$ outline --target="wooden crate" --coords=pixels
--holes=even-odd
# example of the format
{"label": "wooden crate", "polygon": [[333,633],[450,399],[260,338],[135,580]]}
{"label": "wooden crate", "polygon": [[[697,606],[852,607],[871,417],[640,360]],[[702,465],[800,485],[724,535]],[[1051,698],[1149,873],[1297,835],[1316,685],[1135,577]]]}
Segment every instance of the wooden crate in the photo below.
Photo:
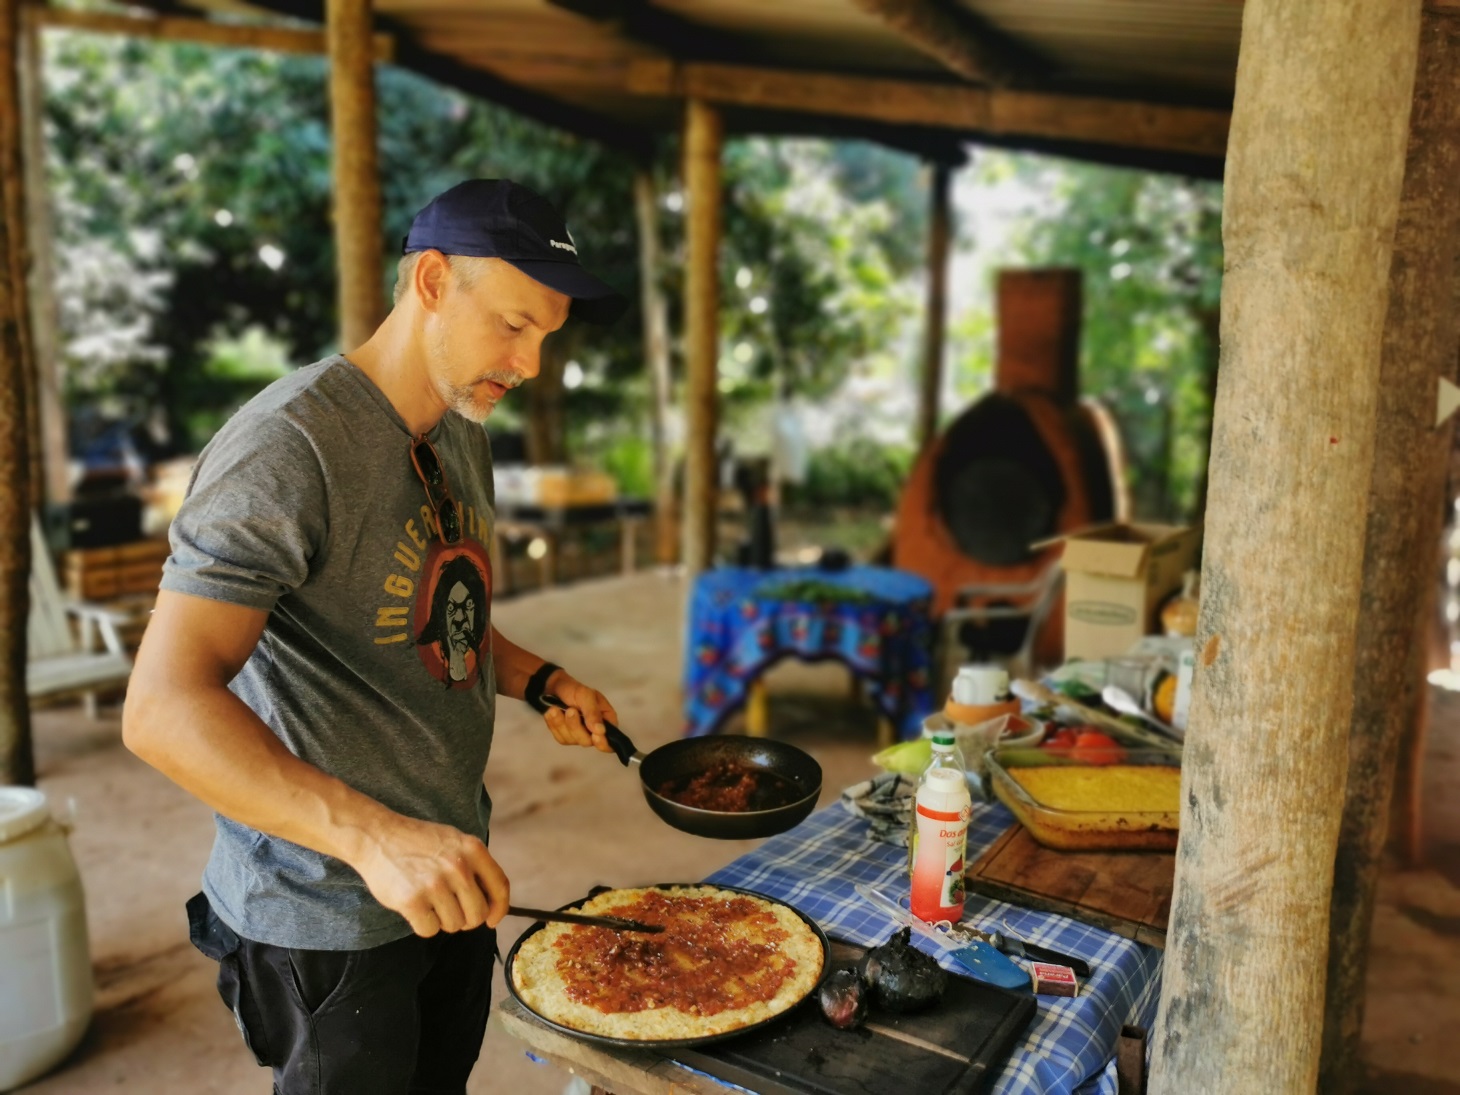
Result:
{"label": "wooden crate", "polygon": [[165,539],[141,541],[106,548],[74,549],[65,553],[64,570],[67,591],[75,599],[90,601],[104,600],[131,595],[156,593],[160,583],[163,564],[171,549]]}

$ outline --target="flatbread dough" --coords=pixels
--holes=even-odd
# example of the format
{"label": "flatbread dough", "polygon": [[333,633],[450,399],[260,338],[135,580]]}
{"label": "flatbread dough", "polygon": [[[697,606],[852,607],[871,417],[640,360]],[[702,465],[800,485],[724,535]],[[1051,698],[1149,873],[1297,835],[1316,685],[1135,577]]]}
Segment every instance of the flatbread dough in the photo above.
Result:
{"label": "flatbread dough", "polygon": [[722,1034],[759,1023],[798,1004],[818,984],[825,956],[819,936],[794,910],[777,902],[711,886],[612,890],[599,895],[573,910],[592,915],[613,915],[666,926],[664,933],[619,932],[604,928],[552,923],[524,940],[513,959],[512,980],[522,1002],[545,1019],[583,1033],[629,1040],[684,1040]]}

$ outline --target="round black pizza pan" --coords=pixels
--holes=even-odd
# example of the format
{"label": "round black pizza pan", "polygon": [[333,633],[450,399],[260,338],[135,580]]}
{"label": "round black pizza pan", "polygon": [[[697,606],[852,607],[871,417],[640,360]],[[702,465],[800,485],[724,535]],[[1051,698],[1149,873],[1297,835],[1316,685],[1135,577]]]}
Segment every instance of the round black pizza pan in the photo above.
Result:
{"label": "round black pizza pan", "polygon": [[[600,1044],[625,1048],[665,1048],[701,1045],[726,1040],[760,1029],[785,1017],[816,993],[830,971],[831,964],[829,939],[814,919],[784,900],[748,889],[709,883],[666,883],[623,888],[673,890],[706,886],[720,891],[746,895],[790,909],[812,930],[821,947],[822,957],[821,971],[816,981],[802,998],[780,1012],[757,1022],[728,1031],[696,1037],[676,1039],[640,1039],[620,1038],[584,1032],[549,1019],[538,1012],[521,997],[515,985],[513,970],[516,957],[523,942],[548,926],[543,922],[538,922],[521,935],[508,952],[504,964],[504,981],[513,999],[540,1022],[562,1033]],[[596,895],[590,895],[560,907],[559,911],[575,910]]]}

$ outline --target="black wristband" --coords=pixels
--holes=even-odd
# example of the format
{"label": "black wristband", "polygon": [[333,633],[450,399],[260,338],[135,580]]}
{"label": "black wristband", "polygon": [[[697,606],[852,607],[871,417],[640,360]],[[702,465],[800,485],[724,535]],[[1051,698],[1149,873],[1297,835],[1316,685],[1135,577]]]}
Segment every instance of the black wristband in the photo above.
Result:
{"label": "black wristband", "polygon": [[550,662],[545,662],[529,679],[524,690],[523,700],[537,712],[544,713],[549,709],[549,705],[544,702],[543,697],[548,679],[562,667]]}

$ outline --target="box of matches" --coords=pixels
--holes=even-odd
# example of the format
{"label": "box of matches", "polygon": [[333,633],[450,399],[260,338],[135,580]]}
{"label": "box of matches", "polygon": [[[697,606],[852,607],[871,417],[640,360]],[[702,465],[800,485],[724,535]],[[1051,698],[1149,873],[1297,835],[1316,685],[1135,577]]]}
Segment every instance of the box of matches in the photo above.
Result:
{"label": "box of matches", "polygon": [[1065,966],[1035,962],[1031,966],[1031,978],[1035,994],[1075,997],[1078,993],[1078,984],[1073,970]]}

